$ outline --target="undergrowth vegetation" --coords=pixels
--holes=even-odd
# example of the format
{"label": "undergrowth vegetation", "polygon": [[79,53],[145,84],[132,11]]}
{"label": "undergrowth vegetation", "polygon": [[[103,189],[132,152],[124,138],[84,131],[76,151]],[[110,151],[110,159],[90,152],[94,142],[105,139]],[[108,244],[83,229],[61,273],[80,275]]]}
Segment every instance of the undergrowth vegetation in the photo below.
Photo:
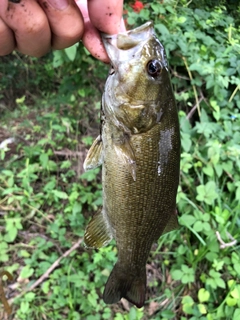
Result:
{"label": "undergrowth vegetation", "polygon": [[[16,53],[0,59],[0,112],[1,116],[0,143],[11,137],[11,142],[0,147],[0,268],[8,271],[15,277],[12,283],[4,282],[5,292],[13,308],[14,319],[76,319],[98,320],[103,319],[126,320],[150,319],[161,320],[171,319],[192,320],[240,319],[240,129],[240,7],[233,1],[193,1],[142,1],[143,6],[132,6],[133,2],[125,3],[125,21],[130,29],[149,20],[153,21],[157,35],[165,47],[180,117],[182,146],[180,185],[178,195],[179,229],[164,236],[153,246],[147,265],[147,300],[143,309],[137,309],[124,300],[116,305],[105,305],[102,296],[105,283],[116,260],[116,249],[114,243],[98,251],[86,250],[81,243],[85,227],[89,219],[102,203],[100,169],[84,173],[82,166],[87,150],[99,131],[99,118],[100,102],[108,67],[97,61],[79,44],[65,50],[54,52],[41,59],[24,57]],[[0,319],[5,318],[3,308],[0,304]]]}

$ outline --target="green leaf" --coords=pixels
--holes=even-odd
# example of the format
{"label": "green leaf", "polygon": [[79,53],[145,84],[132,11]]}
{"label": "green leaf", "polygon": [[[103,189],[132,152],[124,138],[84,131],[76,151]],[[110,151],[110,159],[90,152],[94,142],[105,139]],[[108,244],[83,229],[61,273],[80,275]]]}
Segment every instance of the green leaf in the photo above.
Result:
{"label": "green leaf", "polygon": [[7,262],[9,260],[9,256],[4,252],[1,251],[0,257],[0,261],[5,262]]}
{"label": "green leaf", "polygon": [[190,149],[192,145],[192,141],[189,134],[187,133],[183,133],[182,131],[181,136],[181,144],[185,152],[189,152]]}
{"label": "green leaf", "polygon": [[169,30],[167,28],[164,24],[159,23],[154,26],[157,31],[158,29],[159,33],[160,33],[165,36],[167,36],[169,34]]}
{"label": "green leaf", "polygon": [[14,185],[14,177],[12,176],[11,175],[7,181],[8,188],[9,187],[13,187]]}
{"label": "green leaf", "polygon": [[47,167],[49,158],[47,153],[42,153],[39,158],[40,161],[43,167],[46,168]]}
{"label": "green leaf", "polygon": [[202,314],[206,314],[207,313],[207,309],[205,305],[203,304],[198,304],[198,308],[200,313]]}
{"label": "green leaf", "polygon": [[153,10],[155,14],[164,14],[166,11],[164,6],[161,6],[157,3],[151,3],[151,7]]}
{"label": "green leaf", "polygon": [[175,317],[175,313],[173,311],[169,310],[163,310],[161,313],[161,317],[168,319],[173,319]]}
{"label": "green leaf", "polygon": [[232,298],[228,296],[226,299],[226,304],[230,307],[232,307],[236,305],[238,301],[237,299]]}
{"label": "green leaf", "polygon": [[177,22],[181,24],[185,23],[187,18],[184,16],[180,16],[179,18],[178,16]]}
{"label": "green leaf", "polygon": [[202,221],[196,221],[194,225],[193,224],[193,229],[197,232],[199,232],[203,230],[203,225]]}
{"label": "green leaf", "polygon": [[29,292],[25,294],[24,297],[25,300],[30,302],[34,300],[36,295],[34,294],[36,293],[30,292]]}
{"label": "green leaf", "polygon": [[175,270],[171,272],[172,278],[175,280],[181,280],[182,276],[183,276],[183,272],[180,270]]}
{"label": "green leaf", "polygon": [[21,226],[20,218],[14,218],[16,219],[11,218],[6,221],[6,231],[7,233],[4,237],[5,241],[8,242],[13,242],[16,238],[18,233],[18,229],[22,229],[22,224]]}
{"label": "green leaf", "polygon": [[209,301],[210,295],[210,294],[206,289],[202,288],[200,290],[199,288],[198,294],[198,298],[201,303]]}
{"label": "green leaf", "polygon": [[190,274],[183,274],[182,279],[181,277],[181,282],[184,284],[190,283],[194,282],[195,278],[194,280],[194,275]]}
{"label": "green leaf", "polygon": [[75,202],[72,209],[72,213],[74,216],[82,212],[82,205],[80,203],[76,202]]}
{"label": "green leaf", "polygon": [[196,220],[197,219],[193,216],[185,214],[186,215],[184,215],[180,218],[180,222],[182,225],[189,226],[193,225]]}
{"label": "green leaf", "polygon": [[179,255],[181,255],[185,254],[187,250],[187,246],[181,245],[180,245],[177,250]]}
{"label": "green leaf", "polygon": [[28,265],[24,266],[20,273],[20,278],[25,279],[29,278],[34,273],[34,269],[32,268]]}
{"label": "green leaf", "polygon": [[234,266],[234,269],[237,273],[240,278],[240,263],[238,262],[239,263],[234,263],[233,268]]}
{"label": "green leaf", "polygon": [[192,268],[190,268],[186,265],[183,264],[181,267],[182,271],[185,273],[186,273],[192,270]]}
{"label": "green leaf", "polygon": [[240,286],[237,287],[232,291],[230,293],[232,297],[236,299],[240,299]]}
{"label": "green leaf", "polygon": [[54,189],[56,185],[56,180],[55,179],[51,179],[51,181],[50,181],[44,186],[43,190],[46,192],[48,192]]}
{"label": "green leaf", "polygon": [[214,173],[214,171],[212,167],[213,166],[208,165],[207,166],[203,168],[203,172],[210,177],[213,177]]}
{"label": "green leaf", "polygon": [[240,308],[236,308],[238,309],[235,309],[232,320],[239,320],[240,318]]}
{"label": "green leaf", "polygon": [[78,92],[79,96],[84,97],[86,96],[86,92],[84,88],[82,88],[78,90]]}
{"label": "green leaf", "polygon": [[215,163],[214,168],[218,177],[222,177],[221,176],[223,172],[223,169],[221,164],[216,164]]}
{"label": "green leaf", "polygon": [[96,179],[96,175],[99,171],[99,168],[96,168],[96,169],[85,172],[80,176],[81,179],[85,179],[90,182],[91,181],[92,181]]}
{"label": "green leaf", "polygon": [[193,314],[193,310],[192,306],[194,305],[194,300],[189,296],[184,296],[182,300],[183,310],[186,314]]}
{"label": "green leaf", "polygon": [[130,25],[134,25],[135,23],[135,18],[131,17],[128,17],[127,19],[127,23]]}
{"label": "green leaf", "polygon": [[49,281],[45,281],[42,285],[42,290],[46,295],[48,293],[50,288],[49,289],[50,285],[50,282]]}
{"label": "green leaf", "polygon": [[65,52],[67,56],[70,61],[74,61],[76,56],[77,51],[78,43],[77,43],[72,46],[68,48],[64,49],[64,53]]}
{"label": "green leaf", "polygon": [[118,313],[114,316],[114,320],[124,320],[124,316],[120,313]]}
{"label": "green leaf", "polygon": [[226,285],[223,279],[219,278],[216,278],[215,280],[218,287],[223,288],[227,287],[226,286]]}
{"label": "green leaf", "polygon": [[91,292],[91,294],[88,294],[88,300],[90,304],[94,307],[98,306],[97,305],[97,302],[98,296],[95,292]]}
{"label": "green leaf", "polygon": [[10,170],[2,170],[1,172],[3,175],[10,176],[10,177],[14,175],[14,173]]}
{"label": "green leaf", "polygon": [[129,316],[128,314],[129,320],[133,320],[137,319],[137,314],[136,309],[132,307],[129,312]]}
{"label": "green leaf", "polygon": [[203,72],[203,68],[201,63],[197,62],[196,62],[192,64],[191,64],[189,68],[191,71],[196,71],[200,74],[204,73]]}
{"label": "green leaf", "polygon": [[57,68],[62,65],[64,61],[63,58],[63,52],[61,51],[56,51],[58,50],[54,51],[53,52],[53,68]]}
{"label": "green leaf", "polygon": [[30,257],[30,253],[26,250],[20,250],[20,252],[18,253],[20,257],[22,257],[26,258]]}
{"label": "green leaf", "polygon": [[218,288],[217,287],[216,282],[213,280],[215,279],[209,278],[207,279],[206,280],[206,284],[207,284],[213,288],[214,289]]}
{"label": "green leaf", "polygon": [[54,190],[52,191],[54,195],[58,198],[63,199],[68,199],[68,196],[66,192],[61,191],[57,190]]}
{"label": "green leaf", "polygon": [[20,309],[22,313],[27,313],[29,309],[29,302],[27,301],[22,301],[20,305]]}
{"label": "green leaf", "polygon": [[196,199],[201,202],[201,201],[205,202],[205,203],[210,205],[214,203],[214,201],[218,196],[218,195],[216,191],[216,185],[214,181],[210,181],[205,185],[201,185],[197,187],[197,191],[198,195],[197,195]]}

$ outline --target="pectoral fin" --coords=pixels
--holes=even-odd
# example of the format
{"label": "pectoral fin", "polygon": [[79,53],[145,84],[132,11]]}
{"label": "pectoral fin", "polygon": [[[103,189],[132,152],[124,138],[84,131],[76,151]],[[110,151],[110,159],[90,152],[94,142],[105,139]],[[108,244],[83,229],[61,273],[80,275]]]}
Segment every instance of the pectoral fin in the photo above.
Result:
{"label": "pectoral fin", "polygon": [[163,232],[162,235],[174,230],[178,228],[179,227],[177,213],[177,209],[171,216],[166,226],[165,227]]}
{"label": "pectoral fin", "polygon": [[88,152],[87,156],[84,162],[83,167],[85,171],[90,171],[88,170],[94,169],[102,164],[103,158],[102,141],[100,135],[99,135],[93,143],[91,147]]}
{"label": "pectoral fin", "polygon": [[84,242],[87,247],[92,248],[100,248],[107,245],[112,239],[112,235],[111,228],[108,222],[106,217],[104,217],[104,209],[102,209],[102,211],[97,212],[87,226],[85,231],[84,238]]}
{"label": "pectoral fin", "polygon": [[125,165],[126,166],[134,181],[136,181],[136,162],[134,152],[129,141],[126,141],[122,144],[114,144],[114,148],[117,154],[117,155]]}

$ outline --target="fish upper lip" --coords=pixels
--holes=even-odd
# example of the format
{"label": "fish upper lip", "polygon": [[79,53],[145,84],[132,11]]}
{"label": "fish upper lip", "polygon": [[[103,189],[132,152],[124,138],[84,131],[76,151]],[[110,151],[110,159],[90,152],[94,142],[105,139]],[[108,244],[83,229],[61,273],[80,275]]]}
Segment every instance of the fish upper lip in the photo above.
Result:
{"label": "fish upper lip", "polygon": [[110,35],[105,33],[101,33],[102,37],[105,39],[110,39],[117,38],[119,34],[120,35],[134,35],[145,32],[146,31],[153,29],[153,25],[152,21],[148,21],[143,25],[136,28],[132,30],[130,30],[116,34]]}
{"label": "fish upper lip", "polygon": [[102,33],[102,40],[108,55],[110,59],[112,64],[116,65],[119,60],[124,60],[131,55],[135,55],[138,50],[144,46],[144,44],[148,42],[151,37],[155,35],[152,22],[148,22],[143,25],[137,28],[136,29],[113,35],[106,34]]}

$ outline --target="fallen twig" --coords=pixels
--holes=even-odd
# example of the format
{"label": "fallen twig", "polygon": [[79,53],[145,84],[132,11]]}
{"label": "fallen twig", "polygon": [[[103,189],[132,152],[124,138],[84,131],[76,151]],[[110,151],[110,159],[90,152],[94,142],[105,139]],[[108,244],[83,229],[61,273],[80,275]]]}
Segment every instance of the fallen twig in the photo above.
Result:
{"label": "fallen twig", "polygon": [[229,101],[230,103],[236,94],[239,89],[240,91],[240,83],[235,89],[232,94],[230,98],[229,97]]}
{"label": "fallen twig", "polygon": [[59,266],[60,262],[62,259],[67,257],[68,256],[75,250],[79,247],[82,242],[82,238],[80,238],[74,245],[61,256],[53,263],[41,277],[28,288],[27,288],[23,291],[17,296],[11,299],[10,302],[14,301],[13,300],[22,296],[26,293],[33,290],[38,286],[46,279],[48,278],[55,268]]}
{"label": "fallen twig", "polygon": [[217,230],[216,233],[217,238],[221,245],[220,246],[221,249],[225,249],[223,248],[234,246],[237,242],[237,240],[232,237],[230,233],[227,232],[227,235],[230,240],[232,240],[231,242],[227,243],[224,242],[221,237],[219,232]]}
{"label": "fallen twig", "polygon": [[59,264],[62,259],[68,256],[75,250],[79,247],[82,241],[81,237],[73,246],[60,257],[55,261],[41,277],[26,290],[27,291],[31,291],[34,289],[46,279],[48,278],[51,273]]}
{"label": "fallen twig", "polygon": [[189,81],[190,79],[191,78],[181,75],[180,75],[172,68],[170,68],[171,72],[175,77]]}
{"label": "fallen twig", "polygon": [[[198,115],[200,118],[201,114],[200,107],[199,103],[197,90],[195,85],[193,83],[192,86],[195,98],[196,103],[196,107],[198,111]],[[188,73],[189,77],[192,82],[193,79],[192,74],[187,62],[187,59],[183,56],[181,56],[182,59],[184,63]]]}
{"label": "fallen twig", "polygon": [[[195,111],[198,107],[198,106],[196,103],[195,105],[190,111],[187,116],[188,121],[189,120],[195,112]],[[203,97],[201,97],[198,102],[199,105],[203,99]]]}

